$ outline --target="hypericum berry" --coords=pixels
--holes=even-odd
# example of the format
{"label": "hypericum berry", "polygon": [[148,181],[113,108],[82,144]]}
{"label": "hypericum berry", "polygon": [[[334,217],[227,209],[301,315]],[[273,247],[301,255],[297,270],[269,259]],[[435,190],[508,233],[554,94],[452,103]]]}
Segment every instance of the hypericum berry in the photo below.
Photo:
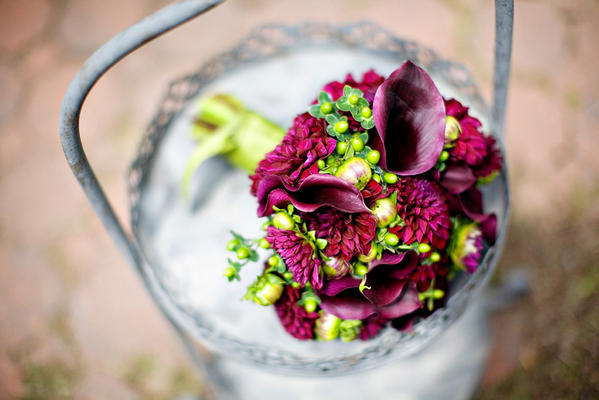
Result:
{"label": "hypericum berry", "polygon": [[295,227],[295,223],[291,217],[286,213],[284,212],[279,212],[274,215],[274,216],[272,221],[274,226],[279,229],[284,230],[291,230]]}
{"label": "hypericum berry", "polygon": [[317,302],[313,299],[307,299],[304,304],[304,307],[306,311],[310,313],[315,311],[317,307]]}
{"label": "hypericum berry", "polygon": [[278,256],[274,255],[267,260],[267,262],[270,267],[274,267],[278,265],[279,261],[279,260]]}
{"label": "hypericum berry", "polygon": [[420,243],[418,246],[418,251],[421,253],[428,253],[431,249],[430,245],[426,243]]}
{"label": "hypericum berry", "polygon": [[371,210],[374,217],[377,223],[376,226],[380,228],[388,226],[394,220],[397,215],[397,207],[395,203],[389,198],[381,198],[376,201],[374,206]]}
{"label": "hypericum berry", "polygon": [[441,259],[441,257],[439,253],[437,252],[433,252],[430,256],[430,260],[434,263],[436,263],[440,261]]}
{"label": "hypericum berry", "polygon": [[258,242],[259,247],[263,248],[264,249],[268,249],[270,248],[270,244],[265,238],[261,238],[263,239],[260,239],[259,244]]}
{"label": "hypericum berry", "polygon": [[361,116],[364,118],[370,118],[372,115],[372,110],[368,107],[363,107],[361,111]]}
{"label": "hypericum berry", "polygon": [[358,103],[359,97],[357,95],[353,94],[348,97],[348,102],[352,105],[354,105]]}
{"label": "hypericum berry", "polygon": [[239,239],[232,239],[227,243],[226,248],[229,251],[234,251],[236,247],[240,245],[241,243]]}
{"label": "hypericum berry", "polygon": [[443,162],[447,160],[448,159],[450,155],[448,151],[443,150],[440,155],[439,157],[439,161]]}
{"label": "hypericum berry", "polygon": [[291,272],[287,271],[283,274],[283,278],[288,281],[292,280],[293,276],[293,274]]}
{"label": "hypericum berry", "polygon": [[445,294],[443,290],[439,289],[435,289],[434,291],[433,289],[432,295],[434,299],[441,299],[444,295]]}
{"label": "hypericum berry", "polygon": [[385,174],[384,172],[383,179],[384,181],[389,184],[393,184],[397,182],[398,178],[397,175],[392,173],[386,172]]}
{"label": "hypericum berry", "polygon": [[326,164],[324,160],[320,159],[317,162],[318,169],[322,169],[325,168]]}
{"label": "hypericum berry", "polygon": [[366,158],[368,162],[369,162],[374,165],[376,165],[380,160],[380,152],[376,150],[373,150],[368,153]]}
{"label": "hypericum berry", "polygon": [[362,277],[368,272],[368,268],[365,264],[361,263],[356,263],[355,266],[354,271],[357,276]]}
{"label": "hypericum berry", "polygon": [[380,184],[381,182],[381,177],[377,174],[373,174],[373,175],[372,179],[376,182]]}
{"label": "hypericum berry", "polygon": [[245,247],[241,247],[236,251],[236,255],[238,259],[245,259],[249,257],[250,255],[250,251],[249,249]]}
{"label": "hypericum berry", "polygon": [[390,246],[394,246],[398,245],[399,241],[399,237],[395,234],[391,233],[387,233],[387,234],[384,239],[385,243]]}
{"label": "hypericum berry", "polygon": [[332,104],[329,102],[324,102],[326,103],[322,103],[320,107],[320,110],[322,114],[328,114],[332,112],[333,108]]}
{"label": "hypericum berry", "polygon": [[352,137],[351,144],[352,148],[357,152],[358,152],[364,149],[364,141],[359,137],[354,137],[353,139]]}
{"label": "hypericum berry", "polygon": [[334,128],[335,132],[341,134],[345,133],[348,129],[349,127],[348,122],[344,120],[339,120],[341,121],[336,122],[334,126]]}
{"label": "hypericum berry", "polygon": [[343,156],[345,153],[347,149],[347,143],[345,142],[338,142],[336,146],[336,150],[337,154]]}
{"label": "hypericum berry", "polygon": [[352,157],[344,162],[335,172],[335,176],[354,185],[358,190],[362,190],[372,178],[372,170],[366,161],[357,157]]}
{"label": "hypericum berry", "polygon": [[230,278],[234,276],[235,274],[235,269],[232,267],[227,267],[223,272],[224,276],[228,278]]}
{"label": "hypericum berry", "polygon": [[291,283],[291,287],[293,287],[295,289],[301,288],[299,287],[301,286],[300,283],[294,281],[294,282]]}

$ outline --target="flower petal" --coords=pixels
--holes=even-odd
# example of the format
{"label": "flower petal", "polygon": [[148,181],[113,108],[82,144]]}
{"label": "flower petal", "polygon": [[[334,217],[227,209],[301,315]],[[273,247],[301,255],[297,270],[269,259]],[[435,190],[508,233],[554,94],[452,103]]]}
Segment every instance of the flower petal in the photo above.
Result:
{"label": "flower petal", "polygon": [[377,309],[375,305],[369,302],[366,298],[359,296],[359,292],[356,290],[350,290],[333,297],[329,296],[320,296],[321,301],[320,306],[325,311],[343,319],[364,319],[371,315],[375,314]]}
{"label": "flower petal", "polygon": [[381,85],[376,92],[373,105],[373,114],[378,136],[373,138],[373,145],[381,154],[381,166],[385,169],[403,175],[414,175],[422,173],[432,168],[435,164],[442,150],[444,142],[445,118],[445,106],[441,95],[428,74],[422,69],[411,62],[407,60],[402,66],[393,72]]}
{"label": "flower petal", "polygon": [[311,212],[323,206],[330,206],[341,211],[349,213],[370,212],[359,190],[351,184],[331,175],[325,174],[315,174],[307,177],[296,187],[292,185],[279,176],[272,175],[264,177],[258,186],[257,195],[259,205],[257,213],[259,217],[270,215],[273,211],[272,207],[276,206],[281,208],[292,203],[299,211]]}
{"label": "flower petal", "polygon": [[346,276],[339,279],[331,280],[327,281],[326,285],[321,290],[317,291],[317,294],[320,295],[334,296],[347,289],[355,288],[359,287],[361,281],[350,276]]}
{"label": "flower petal", "polygon": [[417,264],[417,256],[415,252],[403,253],[408,257],[402,257],[400,261],[393,264],[380,264],[367,273],[365,285],[367,287],[363,292],[364,296],[370,301],[377,306],[384,306],[393,302],[399,297],[408,281],[407,277]]}
{"label": "flower petal", "polygon": [[399,297],[397,301],[384,307],[379,307],[377,311],[381,317],[390,319],[397,318],[410,313],[422,307],[421,301],[419,300],[418,291],[415,284],[411,284],[410,286],[406,287],[403,295]]}
{"label": "flower petal", "polygon": [[476,178],[468,165],[464,164],[450,164],[440,177],[440,184],[444,187],[452,194],[461,193],[472,187],[476,183]]}

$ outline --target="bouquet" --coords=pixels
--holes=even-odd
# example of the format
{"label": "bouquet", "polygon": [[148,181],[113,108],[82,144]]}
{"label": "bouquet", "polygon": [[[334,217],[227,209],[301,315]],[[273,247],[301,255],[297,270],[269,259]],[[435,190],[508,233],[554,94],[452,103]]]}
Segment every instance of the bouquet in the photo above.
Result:
{"label": "bouquet", "polygon": [[485,250],[495,242],[496,217],[482,212],[482,196],[478,188],[494,179],[502,167],[502,157],[494,138],[481,133],[481,123],[456,99],[444,99],[427,73],[408,60],[386,78],[370,70],[358,81],[348,74],[344,82],[335,81],[326,85],[306,112],[297,116],[288,132],[280,139],[272,125],[268,125],[268,137],[279,144],[259,162],[251,177],[251,194],[257,198],[257,216],[266,218],[263,238],[247,238],[236,232],[226,248],[235,253],[224,272],[229,281],[240,280],[240,271],[247,263],[259,261],[261,252],[268,251],[262,272],[248,288],[245,298],[264,306],[273,306],[283,328],[293,337],[303,340],[368,340],[386,326],[408,331],[418,319],[425,318],[446,302],[449,283],[460,272],[471,274],[476,270]]}

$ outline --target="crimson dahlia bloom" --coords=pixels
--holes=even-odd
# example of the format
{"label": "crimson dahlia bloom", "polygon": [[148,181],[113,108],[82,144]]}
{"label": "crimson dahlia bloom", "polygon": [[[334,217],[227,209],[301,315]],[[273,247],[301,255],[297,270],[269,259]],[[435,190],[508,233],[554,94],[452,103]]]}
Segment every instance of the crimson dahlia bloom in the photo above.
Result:
{"label": "crimson dahlia bloom", "polygon": [[297,304],[301,296],[298,290],[286,285],[283,293],[279,299],[274,305],[277,314],[285,330],[294,337],[301,340],[309,340],[314,338],[314,328],[315,322],[318,318],[318,312],[307,312],[304,307]]}
{"label": "crimson dahlia bloom", "polygon": [[282,257],[289,270],[292,274],[294,280],[302,285],[310,282],[313,288],[320,289],[323,283],[322,276],[320,272],[320,262],[309,242],[304,238],[297,235],[295,231],[283,230],[270,226],[267,229],[266,239],[274,250]]}
{"label": "crimson dahlia bloom", "polygon": [[450,156],[450,160],[456,162],[464,162],[470,166],[475,166],[480,164],[487,154],[487,149],[484,135],[479,131],[482,125],[480,121],[468,114],[468,107],[464,107],[461,103],[454,99],[444,100],[447,115],[455,118],[459,123],[461,128],[461,132],[455,142],[455,146],[449,150]]}
{"label": "crimson dahlia bloom", "polygon": [[439,249],[445,248],[449,235],[451,224],[448,204],[442,189],[439,185],[434,182],[421,178],[406,177],[390,189],[398,193],[397,205],[398,215],[403,219],[404,225],[397,226],[388,230],[395,233],[407,244],[416,242],[428,244]]}
{"label": "crimson dahlia bloom", "polygon": [[323,207],[312,213],[302,213],[301,216],[307,224],[309,230],[315,230],[317,238],[322,238],[328,241],[327,247],[324,250],[324,254],[329,257],[340,257],[348,262],[354,257],[361,254],[367,254],[370,249],[370,241],[375,238],[376,228],[376,221],[370,212],[364,213],[345,213],[334,209],[330,207]]}
{"label": "crimson dahlia bloom", "polygon": [[326,121],[312,117],[307,112],[296,117],[292,127],[278,146],[272,151],[266,154],[265,158],[259,164],[254,174],[250,176],[252,182],[251,193],[256,196],[260,182],[266,175],[274,175],[283,177],[291,185],[296,185],[303,179],[312,174],[318,173],[317,160],[327,158],[333,151],[336,145],[335,139],[327,135],[326,128]]}

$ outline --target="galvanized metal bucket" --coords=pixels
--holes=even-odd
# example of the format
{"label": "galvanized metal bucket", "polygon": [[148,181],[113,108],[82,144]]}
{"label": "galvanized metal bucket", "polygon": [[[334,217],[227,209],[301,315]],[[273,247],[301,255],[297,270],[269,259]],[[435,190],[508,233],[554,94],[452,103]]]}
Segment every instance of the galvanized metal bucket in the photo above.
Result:
{"label": "galvanized metal bucket", "polygon": [[[254,199],[248,195],[248,178],[219,159],[210,160],[201,166],[196,183],[199,206],[193,210],[178,194],[184,164],[192,145],[188,131],[195,112],[195,99],[208,92],[232,92],[246,102],[250,108],[285,126],[301,110],[324,82],[340,77],[348,71],[358,73],[372,67],[386,75],[406,59],[411,60],[425,68],[445,96],[454,96],[472,107],[473,112],[501,143],[508,84],[513,16],[513,0],[496,0],[496,30],[493,104],[488,108],[466,68],[440,57],[433,51],[414,42],[401,39],[372,23],[361,23],[340,27],[318,24],[291,26],[272,25],[258,28],[236,47],[207,62],[195,73],[173,81],[142,141],[128,176],[131,211],[131,236],[117,219],[87,160],[80,141],[78,122],[84,99],[95,83],[109,68],[138,47],[215,6],[219,1],[187,0],[165,8],[116,36],[90,57],[69,86],[63,102],[60,125],[61,138],[67,161],[109,233],[127,260],[141,276],[147,288],[194,358],[220,391],[219,398],[234,398],[232,387],[216,366],[216,359],[197,346],[207,347],[212,353],[277,373],[300,376],[337,376],[376,367],[383,362],[412,356],[428,346],[451,326],[474,301],[493,271],[504,242],[509,210],[509,191],[506,167],[492,184],[485,188],[485,210],[498,215],[498,241],[487,251],[479,268],[473,275],[461,277],[452,284],[448,305],[416,325],[413,333],[401,333],[390,329],[368,342],[344,343],[298,342],[288,337],[280,328],[272,311],[239,301],[243,285],[226,284],[221,275],[225,252],[221,249],[230,228],[250,232],[257,226]],[[227,203],[227,212],[222,212],[222,204]],[[286,93],[280,90],[285,80]]]}

